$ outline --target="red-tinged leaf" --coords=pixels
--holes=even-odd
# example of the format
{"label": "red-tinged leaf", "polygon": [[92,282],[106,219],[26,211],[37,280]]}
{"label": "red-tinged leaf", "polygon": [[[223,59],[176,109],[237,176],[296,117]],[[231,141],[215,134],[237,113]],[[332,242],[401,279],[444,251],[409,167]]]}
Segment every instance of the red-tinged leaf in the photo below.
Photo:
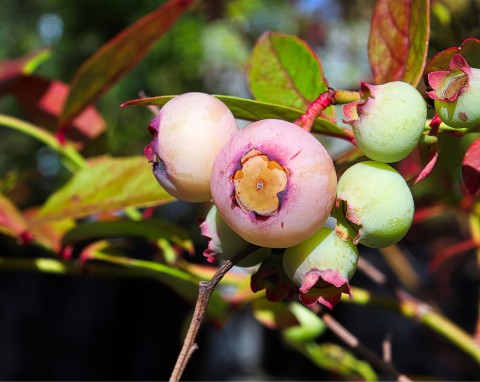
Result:
{"label": "red-tinged leaf", "polygon": [[429,263],[429,269],[433,272],[437,271],[440,266],[446,261],[463,253],[466,251],[469,251],[478,247],[474,240],[469,239],[449,246],[436,253]]}
{"label": "red-tinged leaf", "polygon": [[34,242],[55,253],[60,254],[62,247],[62,239],[65,234],[75,226],[75,221],[69,218],[58,220],[47,221],[42,224],[38,224],[32,227],[31,227],[31,222],[35,220],[35,216],[38,212],[38,208],[33,208],[23,212],[31,233]]}
{"label": "red-tinged leaf", "polygon": [[[308,44],[297,37],[271,32],[266,32],[257,41],[250,58],[248,72],[249,84],[253,96],[260,101],[287,106],[305,111],[311,103],[321,94],[328,90],[328,84],[324,77],[321,62]],[[334,107],[329,107],[322,112],[321,117],[335,122]]]}
{"label": "red-tinged leaf", "polygon": [[125,29],[104,45],[81,66],[75,74],[71,84],[71,89],[59,120],[60,129],[65,131],[65,125],[77,115],[88,105],[93,102],[139,62],[147,53],[150,47],[174,24],[177,19],[188,7],[193,0],[170,0],[159,8],[145,16]]}
{"label": "red-tinged leaf", "polygon": [[450,47],[438,53],[429,60],[424,71],[424,82],[428,84],[427,78],[429,73],[439,71],[443,71],[448,70],[451,59],[455,54],[459,54],[465,58],[469,65],[475,68],[480,68],[480,40],[476,38],[466,38],[459,47]]}
{"label": "red-tinged leaf", "polygon": [[470,195],[475,195],[479,191],[480,187],[480,138],[477,138],[470,146],[466,152],[462,164],[462,175],[464,184],[466,188]]}
{"label": "red-tinged leaf", "polygon": [[430,0],[378,0],[372,17],[368,48],[370,63],[375,83],[380,84],[392,81],[404,81],[416,86],[421,78],[426,61],[428,46],[430,26]]}
{"label": "red-tinged leaf", "polygon": [[[69,92],[69,85],[57,80],[51,80],[37,76],[19,76],[10,87],[10,90],[15,96],[30,119],[35,123],[50,130],[55,130],[57,121]],[[94,139],[100,135],[106,129],[106,123],[95,107],[88,106],[70,122],[66,131],[66,137],[75,142],[81,142]]]}
{"label": "red-tinged leaf", "polygon": [[11,81],[16,79],[18,76],[31,73],[35,70],[37,66],[50,57],[51,51],[46,49],[29,54],[20,58],[0,61],[0,95],[2,95],[8,91]]}
{"label": "red-tinged leaf", "polygon": [[25,219],[22,214],[12,202],[12,201],[5,196],[0,193],[0,233],[10,236],[15,237],[20,237],[26,231],[27,225]]}
{"label": "red-tinged leaf", "polygon": [[66,185],[52,195],[30,222],[32,227],[50,220],[59,220],[69,218],[78,218],[131,207],[144,207],[168,203],[174,200],[156,181],[152,173],[151,166],[143,156],[132,156],[134,157],[108,158],[91,163],[89,167],[79,170]]}

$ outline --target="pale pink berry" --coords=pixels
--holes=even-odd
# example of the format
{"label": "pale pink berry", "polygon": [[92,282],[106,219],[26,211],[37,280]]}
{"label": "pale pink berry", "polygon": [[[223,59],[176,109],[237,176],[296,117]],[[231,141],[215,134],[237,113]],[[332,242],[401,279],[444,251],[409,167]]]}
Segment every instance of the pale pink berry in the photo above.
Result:
{"label": "pale pink berry", "polygon": [[169,193],[178,199],[189,202],[203,202],[211,199],[210,188],[210,178],[212,170],[212,166],[216,156],[223,146],[238,129],[234,116],[225,104],[211,95],[193,92],[180,95],[167,102],[148,126],[149,131],[153,134],[154,138],[145,148],[144,152],[149,161],[153,162],[153,172],[156,179],[165,189]]}
{"label": "pale pink berry", "polygon": [[298,244],[312,235],[322,227],[329,215],[335,199],[336,185],[336,175],[332,160],[325,148],[313,135],[294,124],[282,120],[268,119],[255,122],[242,129],[226,144],[217,157],[214,163],[211,181],[211,189],[213,200],[225,222],[243,238],[249,242],[263,247],[284,248]]}

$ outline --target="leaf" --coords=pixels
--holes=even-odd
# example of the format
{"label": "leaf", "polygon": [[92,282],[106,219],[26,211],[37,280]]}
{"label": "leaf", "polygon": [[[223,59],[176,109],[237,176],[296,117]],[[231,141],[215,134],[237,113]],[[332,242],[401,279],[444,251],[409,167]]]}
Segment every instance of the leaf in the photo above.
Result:
{"label": "leaf", "polygon": [[[321,62],[307,43],[297,37],[271,32],[265,32],[257,41],[251,55],[248,67],[248,76],[250,89],[254,97],[260,101],[287,106],[305,111],[311,103],[322,93],[328,90],[328,85],[324,77]],[[335,123],[334,107],[328,107],[321,116]]]}
{"label": "leaf", "polygon": [[38,65],[39,65],[50,57],[51,52],[48,48],[40,51],[29,54],[20,58],[9,60],[4,60],[0,61],[0,95],[8,91],[11,81],[16,79],[19,75],[28,74],[34,71]]}
{"label": "leaf", "polygon": [[380,84],[392,81],[405,81],[416,87],[421,77],[426,61],[430,28],[430,0],[378,0],[372,17],[368,48],[369,58],[375,83]]}
{"label": "leaf", "polygon": [[[228,106],[236,118],[252,121],[256,121],[269,118],[279,119],[294,122],[303,114],[303,111],[292,107],[230,96],[216,95],[214,96],[219,99]],[[329,121],[320,117],[315,120],[312,130],[312,132],[340,138],[350,138],[348,131]],[[175,96],[170,95],[168,96],[161,96],[137,99],[128,101],[122,104],[122,107],[131,106],[162,106]]]}
{"label": "leaf", "polygon": [[112,211],[129,207],[143,207],[163,204],[175,200],[163,188],[158,185],[151,172],[151,167],[143,156],[134,156],[119,158],[107,158],[92,164],[88,167],[78,171],[66,185],[52,195],[42,207],[30,224],[34,225],[45,221],[69,218],[79,218],[108,211]]}
{"label": "leaf", "polygon": [[26,221],[21,212],[17,208],[11,200],[4,195],[0,193],[0,233],[13,237],[17,237],[26,231],[27,226]]}
{"label": "leaf", "polygon": [[76,149],[71,143],[67,142],[63,144],[60,144],[53,134],[37,126],[16,118],[6,115],[0,114],[0,126],[5,126],[23,133],[45,144],[58,153],[63,156],[62,160],[65,160],[67,166],[73,171],[86,166],[86,160],[80,155]]}
{"label": "leaf", "polygon": [[293,302],[289,304],[289,309],[294,315],[298,321],[298,325],[287,328],[283,330],[283,334],[290,342],[294,341],[297,342],[304,342],[314,340],[325,332],[326,326],[319,316],[311,311],[312,310],[297,302]]}
{"label": "leaf", "polygon": [[287,304],[280,302],[268,302],[265,297],[254,301],[253,300],[252,307],[254,317],[265,326],[271,329],[283,329],[297,325],[299,323],[296,317],[290,310]]}
{"label": "leaf", "polygon": [[[58,118],[62,111],[62,109],[69,91],[69,85],[57,80],[51,80],[37,76],[26,76],[22,75],[17,78],[10,88],[10,92],[14,94],[25,112],[34,123],[53,131],[55,130]],[[93,139],[99,136],[106,129],[106,123],[95,107],[89,106],[76,116],[67,127],[66,134],[68,139],[78,142],[82,142],[88,139]]]}
{"label": "leaf", "polygon": [[192,253],[193,251],[193,244],[190,239],[188,232],[179,226],[164,220],[152,219],[147,220],[137,221],[117,220],[119,221],[98,221],[81,224],[77,226],[65,234],[62,241],[62,247],[73,245],[83,242],[89,242],[107,238],[124,237],[140,237],[152,241],[156,241],[160,239],[165,238]]}
{"label": "leaf", "polygon": [[193,0],[171,0],[125,29],[104,45],[86,61],[82,65],[75,74],[71,83],[71,89],[69,93],[59,120],[59,125],[61,129],[88,105],[93,102],[139,62],[147,53],[152,44],[156,41],[174,24],[177,19],[187,8]]}
{"label": "leaf", "polygon": [[476,38],[466,38],[459,47],[450,47],[434,55],[428,62],[425,69],[424,78],[425,83],[428,84],[427,78],[429,73],[437,71],[443,71],[448,70],[451,59],[456,54],[460,54],[465,58],[469,65],[475,68],[480,68],[480,40]]}
{"label": "leaf", "polygon": [[477,138],[470,146],[467,150],[463,159],[462,166],[462,176],[464,184],[466,188],[470,195],[475,195],[479,191],[480,187],[480,138]]}

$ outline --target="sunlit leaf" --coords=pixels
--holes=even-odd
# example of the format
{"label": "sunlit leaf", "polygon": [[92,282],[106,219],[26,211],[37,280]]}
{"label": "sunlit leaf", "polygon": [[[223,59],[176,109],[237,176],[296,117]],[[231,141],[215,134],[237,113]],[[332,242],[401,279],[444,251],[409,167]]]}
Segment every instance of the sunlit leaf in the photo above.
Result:
{"label": "sunlit leaf", "polygon": [[404,81],[416,86],[421,78],[425,64],[427,55],[430,26],[430,0],[378,0],[372,18],[368,48],[370,63],[375,83],[380,84],[392,81]]}
{"label": "sunlit leaf", "polygon": [[[324,77],[321,62],[307,43],[297,37],[271,32],[266,32],[258,40],[251,54],[248,71],[249,86],[254,97],[259,101],[288,106],[305,111],[311,103],[322,93],[328,89],[328,85]],[[323,112],[321,116],[335,122],[333,106]]]}
{"label": "sunlit leaf", "polygon": [[0,233],[13,237],[17,237],[23,233],[26,229],[27,225],[25,219],[22,214],[17,208],[12,201],[2,194],[0,194]]}
{"label": "sunlit leaf", "polygon": [[81,224],[77,226],[65,234],[62,241],[62,246],[73,245],[107,238],[122,237],[138,237],[153,241],[165,238],[181,247],[189,252],[193,252],[193,244],[190,239],[188,232],[179,226],[168,221],[155,219],[148,219],[150,220],[134,221],[121,220],[113,221],[98,221]]}
{"label": "sunlit leaf", "polygon": [[192,0],[170,0],[154,11],[148,14],[118,34],[94,53],[76,72],[71,83],[71,89],[59,120],[59,126],[64,129],[66,124],[87,106],[94,101],[139,62],[145,56],[152,45],[174,24],[177,19],[191,4]]}
{"label": "sunlit leaf", "polygon": [[476,38],[466,38],[459,47],[450,47],[438,53],[429,60],[426,66],[424,74],[424,80],[427,84],[427,77],[430,72],[448,70],[450,61],[455,54],[460,54],[465,58],[469,65],[476,68],[480,68],[480,40]]}
{"label": "sunlit leaf", "polygon": [[[18,77],[10,87],[10,92],[14,94],[25,112],[33,122],[52,131],[56,128],[58,117],[62,111],[63,106],[69,91],[69,85],[57,80],[51,80],[37,76],[22,76]],[[68,126],[66,132],[66,137],[71,140],[77,141],[83,141],[96,138],[105,130],[106,125],[104,120],[95,107],[89,105],[71,121]]]}
{"label": "sunlit leaf", "polygon": [[294,314],[299,324],[283,330],[283,335],[292,341],[296,341],[303,342],[315,339],[326,331],[326,326],[318,315],[312,312],[312,310],[301,304],[296,302],[289,303],[289,310]]}
{"label": "sunlit leaf", "polygon": [[34,224],[53,219],[76,218],[83,217],[108,211],[123,209],[129,207],[143,207],[163,204],[172,201],[173,197],[160,187],[152,175],[151,167],[143,156],[132,156],[134,157],[108,158],[95,162],[88,167],[78,171],[66,185],[52,195],[42,207],[31,224]]}
{"label": "sunlit leaf", "polygon": [[[229,96],[214,95],[228,106],[236,118],[251,121],[256,121],[269,118],[280,119],[292,122],[296,121],[304,112],[301,110],[286,106],[253,100]],[[348,131],[329,121],[320,117],[315,120],[313,125],[312,132],[326,135],[334,137],[351,138]],[[161,96],[137,99],[125,102],[122,106],[148,106],[152,105],[161,107],[167,102],[175,96]]]}
{"label": "sunlit leaf", "polygon": [[470,146],[465,154],[462,164],[462,175],[464,184],[470,195],[475,195],[480,188],[480,138],[477,138]]}
{"label": "sunlit leaf", "polygon": [[299,323],[296,317],[290,310],[287,304],[280,302],[270,302],[265,298],[261,298],[252,302],[253,315],[257,320],[270,329],[284,329],[296,325]]}

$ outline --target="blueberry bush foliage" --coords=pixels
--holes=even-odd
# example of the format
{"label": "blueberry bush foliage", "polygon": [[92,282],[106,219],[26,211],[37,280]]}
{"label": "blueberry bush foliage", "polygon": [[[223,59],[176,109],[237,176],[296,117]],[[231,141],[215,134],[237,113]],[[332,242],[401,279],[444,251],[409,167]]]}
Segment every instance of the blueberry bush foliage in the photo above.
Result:
{"label": "blueberry bush foliage", "polygon": [[[480,254],[480,42],[474,29],[458,28],[458,42],[448,32],[457,15],[446,0],[378,0],[374,2],[365,50],[371,74],[346,89],[332,87],[320,53],[305,39],[276,30],[273,25],[256,36],[242,69],[249,96],[201,93],[196,87],[181,94],[163,94],[161,86],[133,89],[130,97],[115,107],[120,118],[136,115],[143,121],[136,131],[140,149],[133,155],[113,155],[103,143],[107,135],[122,136],[121,128],[111,132],[112,119],[99,106],[107,93],[148,59],[150,50],[160,41],[179,34],[177,21],[202,10],[202,1],[168,0],[115,34],[80,64],[68,82],[36,73],[48,64],[53,50],[47,49],[0,60],[0,97],[13,99],[12,113],[0,113],[0,129],[34,139],[63,165],[50,196],[31,205],[22,205],[18,191],[33,193],[41,186],[35,179],[25,182],[13,173],[0,174],[0,234],[12,240],[0,259],[0,268],[19,272],[34,271],[71,277],[80,273],[92,277],[153,278],[194,308],[193,317],[184,316],[186,329],[170,348],[178,357],[170,378],[177,381],[197,354],[197,335],[202,322],[223,327],[238,310],[248,311],[261,325],[279,334],[284,344],[336,379],[358,380],[480,377],[480,307],[478,289]],[[402,337],[401,325],[416,325],[435,344],[420,351]],[[368,338],[368,326],[380,312],[396,319],[380,338]],[[199,220],[184,224],[171,214],[194,205]],[[150,258],[125,249],[133,239],[155,248]],[[419,367],[422,363],[447,362],[454,360],[449,370]],[[172,62],[180,77],[199,69]],[[218,62],[203,73],[223,70]],[[238,42],[234,38],[224,46],[234,50]],[[416,363],[400,362],[415,353]],[[196,39],[184,38],[194,51]],[[176,307],[164,306],[165,315]]]}

